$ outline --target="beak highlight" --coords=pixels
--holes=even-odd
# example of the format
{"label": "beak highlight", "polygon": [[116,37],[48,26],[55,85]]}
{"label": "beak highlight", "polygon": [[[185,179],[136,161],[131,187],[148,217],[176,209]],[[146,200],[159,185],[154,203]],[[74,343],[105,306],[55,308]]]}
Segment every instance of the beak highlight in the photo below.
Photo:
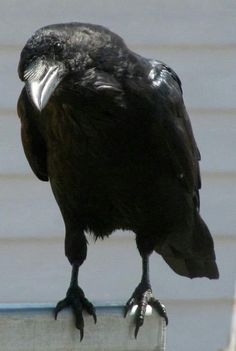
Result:
{"label": "beak highlight", "polygon": [[45,63],[45,65],[42,61],[38,64],[34,64],[33,67],[28,70],[25,74],[26,82],[25,84],[28,95],[35,107],[40,111],[46,106],[50,98],[62,79],[62,75],[58,73],[60,73],[60,65],[49,65]]}

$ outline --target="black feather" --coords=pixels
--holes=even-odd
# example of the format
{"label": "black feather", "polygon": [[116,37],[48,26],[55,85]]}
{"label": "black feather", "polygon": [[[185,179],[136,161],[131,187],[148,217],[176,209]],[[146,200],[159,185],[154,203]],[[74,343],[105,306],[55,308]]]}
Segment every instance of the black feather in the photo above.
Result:
{"label": "black feather", "polygon": [[40,113],[33,107],[24,89],[19,99],[19,108],[18,112],[22,122],[22,136],[25,153],[34,172],[42,180],[50,180],[53,192],[60,208],[66,225],[66,254],[70,261],[82,263],[86,256],[86,242],[84,238],[84,231],[92,231],[96,237],[105,237],[120,228],[132,230],[136,235],[140,254],[149,254],[154,250],[160,253],[173,270],[179,274],[191,277],[205,276],[209,278],[217,278],[218,274],[211,235],[199,214],[199,190],[201,186],[199,167],[200,155],[193,134],[190,121],[184,105],[180,80],[173,70],[161,62],[144,58],[130,51],[119,36],[100,26],[85,24],[70,23],[44,27],[36,32],[23,49],[19,66],[19,74],[22,80],[27,80],[26,72],[34,78],[31,68],[36,59],[41,59],[48,64],[61,62],[64,68],[60,84],[55,90],[45,108]]}

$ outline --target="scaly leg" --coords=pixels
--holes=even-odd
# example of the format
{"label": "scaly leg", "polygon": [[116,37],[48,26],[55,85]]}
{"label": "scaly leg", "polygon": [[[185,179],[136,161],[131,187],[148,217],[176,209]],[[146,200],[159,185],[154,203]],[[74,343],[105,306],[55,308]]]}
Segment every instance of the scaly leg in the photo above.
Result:
{"label": "scaly leg", "polygon": [[80,330],[80,341],[82,341],[84,334],[84,321],[82,313],[83,310],[87,311],[91,316],[92,314],[95,324],[97,320],[95,309],[93,305],[85,296],[83,290],[79,287],[78,283],[78,279],[79,265],[77,264],[72,264],[72,272],[70,285],[66,295],[65,299],[59,301],[55,309],[55,319],[57,319],[57,316],[60,311],[69,306],[71,306],[75,317],[75,323],[76,327]]}
{"label": "scaly leg", "polygon": [[137,287],[133,293],[131,297],[127,302],[125,306],[124,316],[126,317],[128,311],[132,309],[135,304],[139,305],[135,313],[135,337],[136,339],[140,328],[143,324],[146,310],[148,304],[158,312],[165,320],[168,325],[168,320],[166,312],[164,305],[160,303],[161,302],[153,297],[149,276],[149,255],[142,255],[142,278],[140,283]]}

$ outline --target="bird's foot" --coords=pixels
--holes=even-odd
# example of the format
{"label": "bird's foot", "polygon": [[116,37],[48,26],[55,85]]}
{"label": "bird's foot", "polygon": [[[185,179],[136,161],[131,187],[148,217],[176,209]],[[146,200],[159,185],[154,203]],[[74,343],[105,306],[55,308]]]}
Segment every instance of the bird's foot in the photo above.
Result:
{"label": "bird's foot", "polygon": [[57,319],[57,316],[60,311],[67,307],[71,306],[75,317],[75,322],[76,328],[80,329],[80,341],[82,341],[84,334],[84,321],[82,313],[83,310],[87,311],[88,314],[92,315],[95,323],[96,323],[97,319],[95,309],[92,303],[86,298],[82,289],[77,285],[73,286],[71,286],[68,290],[66,296],[66,298],[58,302],[58,303],[55,309],[55,319]]}
{"label": "bird's foot", "polygon": [[147,305],[149,305],[156,310],[159,315],[165,319],[166,325],[168,324],[168,319],[165,307],[159,300],[154,298],[152,292],[152,290],[149,284],[145,284],[141,282],[137,287],[131,297],[127,302],[125,306],[124,315],[125,318],[129,310],[131,310],[134,305],[138,306],[136,311],[135,312],[135,330],[134,334],[136,339],[139,331],[139,328],[143,325],[146,311]]}

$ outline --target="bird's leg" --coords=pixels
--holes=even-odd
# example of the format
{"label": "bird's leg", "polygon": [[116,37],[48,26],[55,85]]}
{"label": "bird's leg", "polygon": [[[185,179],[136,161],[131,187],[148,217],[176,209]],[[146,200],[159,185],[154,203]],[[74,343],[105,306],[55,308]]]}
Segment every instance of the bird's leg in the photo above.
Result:
{"label": "bird's leg", "polygon": [[72,266],[71,282],[65,298],[65,299],[59,301],[55,309],[55,320],[59,312],[66,307],[71,306],[75,317],[75,322],[76,326],[80,331],[80,340],[84,339],[83,338],[84,332],[84,322],[82,312],[84,310],[88,312],[94,319],[95,324],[97,320],[95,309],[91,302],[85,297],[83,290],[79,287],[78,283],[78,279],[79,265],[75,263]]}
{"label": "bird's leg", "polygon": [[158,312],[165,320],[167,325],[168,321],[166,311],[164,305],[160,303],[160,301],[154,298],[152,292],[149,276],[149,255],[142,255],[142,278],[140,283],[134,291],[131,297],[127,302],[125,306],[125,310],[124,314],[125,318],[129,310],[131,310],[134,305],[138,305],[137,309],[135,313],[135,338],[137,338],[138,333],[139,329],[143,324],[147,306],[148,304]]}

